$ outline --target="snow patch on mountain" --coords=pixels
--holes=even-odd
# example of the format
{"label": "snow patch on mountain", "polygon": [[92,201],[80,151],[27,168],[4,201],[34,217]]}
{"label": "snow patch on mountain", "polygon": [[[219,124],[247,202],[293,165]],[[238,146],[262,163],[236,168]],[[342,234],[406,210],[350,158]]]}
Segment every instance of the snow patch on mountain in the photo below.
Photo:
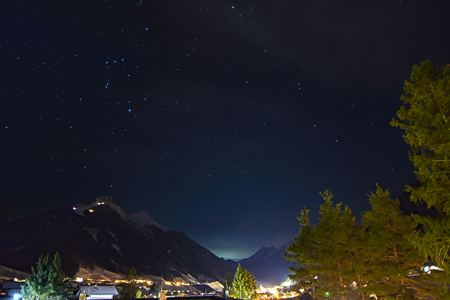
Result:
{"label": "snow patch on mountain", "polygon": [[123,254],[121,253],[121,249],[118,245],[114,244],[111,244],[111,248],[112,246],[120,255],[121,256],[123,257]]}
{"label": "snow patch on mountain", "polygon": [[179,278],[178,281],[181,281],[190,284],[199,284],[199,283],[196,278],[189,274],[184,274],[180,272],[181,275],[177,278]]}
{"label": "snow patch on mountain", "polygon": [[7,280],[12,280],[15,278],[22,280],[27,279],[29,276],[30,275],[26,273],[21,271],[16,270],[3,266],[0,265],[0,278]]}
{"label": "snow patch on mountain", "polygon": [[142,210],[142,211],[139,212],[131,215],[128,215],[129,220],[130,220],[140,225],[150,225],[157,227],[166,232],[168,232],[172,230],[168,228],[161,225],[151,217],[148,213],[148,212]]}
{"label": "snow patch on mountain", "polygon": [[213,289],[218,292],[222,292],[224,287],[220,282],[216,281],[207,283],[205,283]]}
{"label": "snow patch on mountain", "polygon": [[81,267],[80,268],[78,272],[76,273],[75,277],[83,278],[83,280],[91,279],[92,280],[96,281],[101,280],[112,281],[117,280],[121,280],[125,279],[125,276],[121,274],[114,273],[100,267],[96,266],[93,270],[89,270],[85,268]]}
{"label": "snow patch on mountain", "polygon": [[108,230],[108,232],[118,243],[119,241],[116,237],[112,232]]}
{"label": "snow patch on mountain", "polygon": [[97,243],[98,241],[98,233],[102,230],[98,228],[90,228],[84,227],[83,230],[87,231],[92,237]]}

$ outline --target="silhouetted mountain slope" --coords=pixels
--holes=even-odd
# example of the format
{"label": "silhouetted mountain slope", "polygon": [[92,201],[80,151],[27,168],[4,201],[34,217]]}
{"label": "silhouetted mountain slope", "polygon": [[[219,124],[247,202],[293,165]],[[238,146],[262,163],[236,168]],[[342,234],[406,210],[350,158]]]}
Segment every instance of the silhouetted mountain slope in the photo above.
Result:
{"label": "silhouetted mountain slope", "polygon": [[[238,266],[238,262],[235,261],[230,259],[227,259],[226,262],[230,268],[234,271],[236,270]],[[230,276],[232,275],[231,273]]]}
{"label": "silhouetted mountain slope", "polygon": [[[80,266],[92,269],[95,265],[117,273],[127,274],[130,267],[134,266],[139,273],[168,276],[175,275],[179,272],[197,277],[203,275],[222,281],[227,273],[232,274],[231,270],[223,259],[219,258],[181,232],[163,227],[153,220],[144,211],[134,215],[128,215],[113,202],[110,197],[101,197],[94,201],[78,205],[74,207],[64,207],[42,213],[10,223],[3,227],[0,233],[0,243],[5,249],[0,254],[0,262],[7,267],[28,271],[42,253],[60,253],[64,272],[71,276],[75,274]],[[20,263],[14,258],[20,258]]]}
{"label": "silhouetted mountain slope", "polygon": [[231,260],[227,260],[227,264],[235,271],[237,267],[238,263],[240,263],[242,267],[246,269],[254,275],[257,280],[257,284],[267,287],[279,285],[283,282],[287,280],[287,275],[290,273],[287,268],[291,266],[290,262],[286,261],[283,255],[286,251],[285,249],[289,243],[286,243],[279,248],[271,247],[263,247],[250,257],[236,262]]}

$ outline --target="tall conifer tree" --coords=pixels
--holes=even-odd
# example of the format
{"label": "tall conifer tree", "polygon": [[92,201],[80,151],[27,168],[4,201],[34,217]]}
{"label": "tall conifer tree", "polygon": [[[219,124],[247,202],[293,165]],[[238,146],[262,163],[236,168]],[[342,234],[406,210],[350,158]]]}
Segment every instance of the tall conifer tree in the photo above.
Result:
{"label": "tall conifer tree", "polygon": [[49,254],[41,255],[33,268],[32,268],[30,277],[25,282],[21,289],[23,299],[27,300],[60,299],[66,298],[66,292],[62,284],[62,275],[61,262],[58,251],[54,256],[53,260],[50,260]]}
{"label": "tall conifer tree", "polygon": [[442,66],[434,66],[427,59],[418,66],[414,65],[409,81],[405,80],[404,94],[400,97],[404,104],[397,113],[398,119],[391,120],[391,125],[405,131],[403,137],[407,144],[411,146],[410,159],[414,164],[417,177],[421,184],[419,187],[407,186],[407,191],[411,192],[411,201],[427,203],[428,208],[435,208],[438,216],[415,216],[416,220],[420,222],[423,229],[420,236],[413,237],[412,241],[425,257],[429,257],[440,267],[444,270],[446,276],[443,281],[448,283],[450,279],[450,262],[449,258],[450,242],[450,107],[450,65]]}
{"label": "tall conifer tree", "polygon": [[302,210],[300,219],[301,225],[298,236],[294,239],[294,243],[287,247],[287,253],[285,257],[298,265],[300,268],[288,268],[294,274],[289,277],[295,280],[305,287],[311,289],[314,299],[316,299],[320,296],[333,297],[333,298],[342,296],[346,298],[348,286],[354,281],[353,263],[357,240],[353,237],[356,229],[355,219],[352,215],[351,210],[347,207],[341,209],[342,203],[334,205],[332,201],[333,195],[328,190],[321,193],[326,203],[320,206],[320,216],[318,226],[312,226],[309,221],[308,212],[306,208]]}
{"label": "tall conifer tree", "polygon": [[318,265],[317,259],[315,253],[315,245],[313,233],[314,233],[314,229],[309,220],[309,210],[304,207],[301,212],[301,216],[297,218],[300,222],[300,227],[298,235],[294,238],[294,242],[288,245],[286,249],[287,253],[284,255],[286,259],[297,265],[297,267],[290,267],[287,269],[294,274],[288,275],[288,278],[297,283],[302,289],[311,290],[313,299],[317,299],[317,277],[316,269]]}
{"label": "tall conifer tree", "polygon": [[347,288],[352,282],[351,262],[353,258],[353,254],[351,250],[353,247],[352,233],[355,229],[355,219],[351,211],[348,207],[341,209],[342,203],[334,205],[332,201],[333,195],[327,190],[321,194],[326,202],[320,206],[320,216],[318,225],[315,228],[315,242],[317,246],[317,259],[321,262],[321,266],[318,271],[320,273],[319,277],[320,283],[328,288],[328,291],[334,298],[341,294],[346,300]]}
{"label": "tall conifer tree", "polygon": [[136,281],[137,277],[137,272],[135,268],[131,267],[126,277],[127,281],[128,281],[123,287],[120,294],[124,298],[135,298],[137,293],[139,290],[139,288]]}
{"label": "tall conifer tree", "polygon": [[357,226],[351,234],[352,243],[351,241],[352,249],[351,248],[352,257],[351,266],[353,273],[353,282],[355,282],[362,299],[363,300],[370,298],[370,294],[368,294],[367,289],[367,285],[369,281],[369,278],[372,272],[368,263],[371,258],[369,254],[365,250],[365,246],[368,238],[365,226]]}
{"label": "tall conifer tree", "polygon": [[244,268],[243,269],[239,263],[234,276],[234,279],[232,284],[233,288],[234,298],[239,299],[252,299],[256,298],[256,289],[257,289],[255,277]]}
{"label": "tall conifer tree", "polygon": [[398,200],[394,200],[390,199],[388,190],[384,190],[377,186],[376,194],[371,192],[369,200],[373,209],[362,214],[362,222],[367,232],[367,239],[364,245],[367,256],[370,258],[368,262],[369,266],[372,271],[369,278],[373,284],[368,287],[369,292],[376,294],[379,297],[391,298],[400,297],[405,298],[410,297],[417,292],[419,296],[432,296],[435,289],[435,285],[430,285],[426,274],[422,271],[423,265],[426,261],[413,246],[408,239],[409,236],[414,235],[417,224],[411,217],[403,214],[400,209]]}

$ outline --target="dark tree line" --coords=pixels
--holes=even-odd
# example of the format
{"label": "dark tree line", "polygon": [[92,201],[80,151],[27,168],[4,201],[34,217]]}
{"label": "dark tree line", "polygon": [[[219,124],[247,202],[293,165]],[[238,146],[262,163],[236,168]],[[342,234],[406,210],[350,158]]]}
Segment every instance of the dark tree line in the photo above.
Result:
{"label": "dark tree line", "polygon": [[[398,119],[392,120],[391,125],[405,131],[403,138],[412,147],[409,156],[415,167],[415,173],[421,184],[417,187],[407,186],[405,190],[411,193],[411,200],[417,203],[425,203],[429,209],[433,209],[438,214],[426,216],[402,214],[398,200],[391,199],[388,191],[377,186],[376,192],[368,194],[373,210],[362,213],[360,226],[356,224],[350,208],[332,202],[333,195],[328,191],[321,193],[325,201],[320,207],[320,216],[318,225],[311,225],[309,218],[309,211],[306,207],[301,211],[299,232],[291,245],[287,247],[286,259],[297,265],[290,268],[290,278],[298,283],[299,287],[306,289],[315,300],[324,297],[346,299],[350,292],[358,290],[363,300],[375,294],[378,299],[431,299],[448,299],[447,286],[450,275],[449,255],[450,243],[450,66],[434,66],[427,60],[419,66],[415,65],[409,80],[405,81],[404,94],[400,97],[404,104],[397,113]],[[426,264],[435,266],[440,269],[431,272],[424,268]]]}

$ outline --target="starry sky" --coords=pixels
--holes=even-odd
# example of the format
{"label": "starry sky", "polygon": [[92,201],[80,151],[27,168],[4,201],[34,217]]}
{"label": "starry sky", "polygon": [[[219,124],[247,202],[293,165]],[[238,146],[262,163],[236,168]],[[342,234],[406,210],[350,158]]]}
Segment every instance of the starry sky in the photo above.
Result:
{"label": "starry sky", "polygon": [[0,163],[0,212],[7,212],[10,221],[55,208],[89,201],[108,194],[127,214],[145,210],[162,225],[182,231],[220,257],[238,259],[246,258],[264,246],[280,246],[298,233],[300,210],[305,206],[311,210],[311,222],[317,222],[319,206],[324,202],[318,192],[328,189],[335,195],[334,200],[350,207],[356,217],[370,208],[367,194],[375,189],[377,183],[397,198],[405,186],[416,179],[401,132],[389,124],[402,103],[399,99],[413,66],[426,59],[441,65],[450,63],[449,1],[306,1],[161,1],[1,1],[0,6],[1,69],[0,74]]}

